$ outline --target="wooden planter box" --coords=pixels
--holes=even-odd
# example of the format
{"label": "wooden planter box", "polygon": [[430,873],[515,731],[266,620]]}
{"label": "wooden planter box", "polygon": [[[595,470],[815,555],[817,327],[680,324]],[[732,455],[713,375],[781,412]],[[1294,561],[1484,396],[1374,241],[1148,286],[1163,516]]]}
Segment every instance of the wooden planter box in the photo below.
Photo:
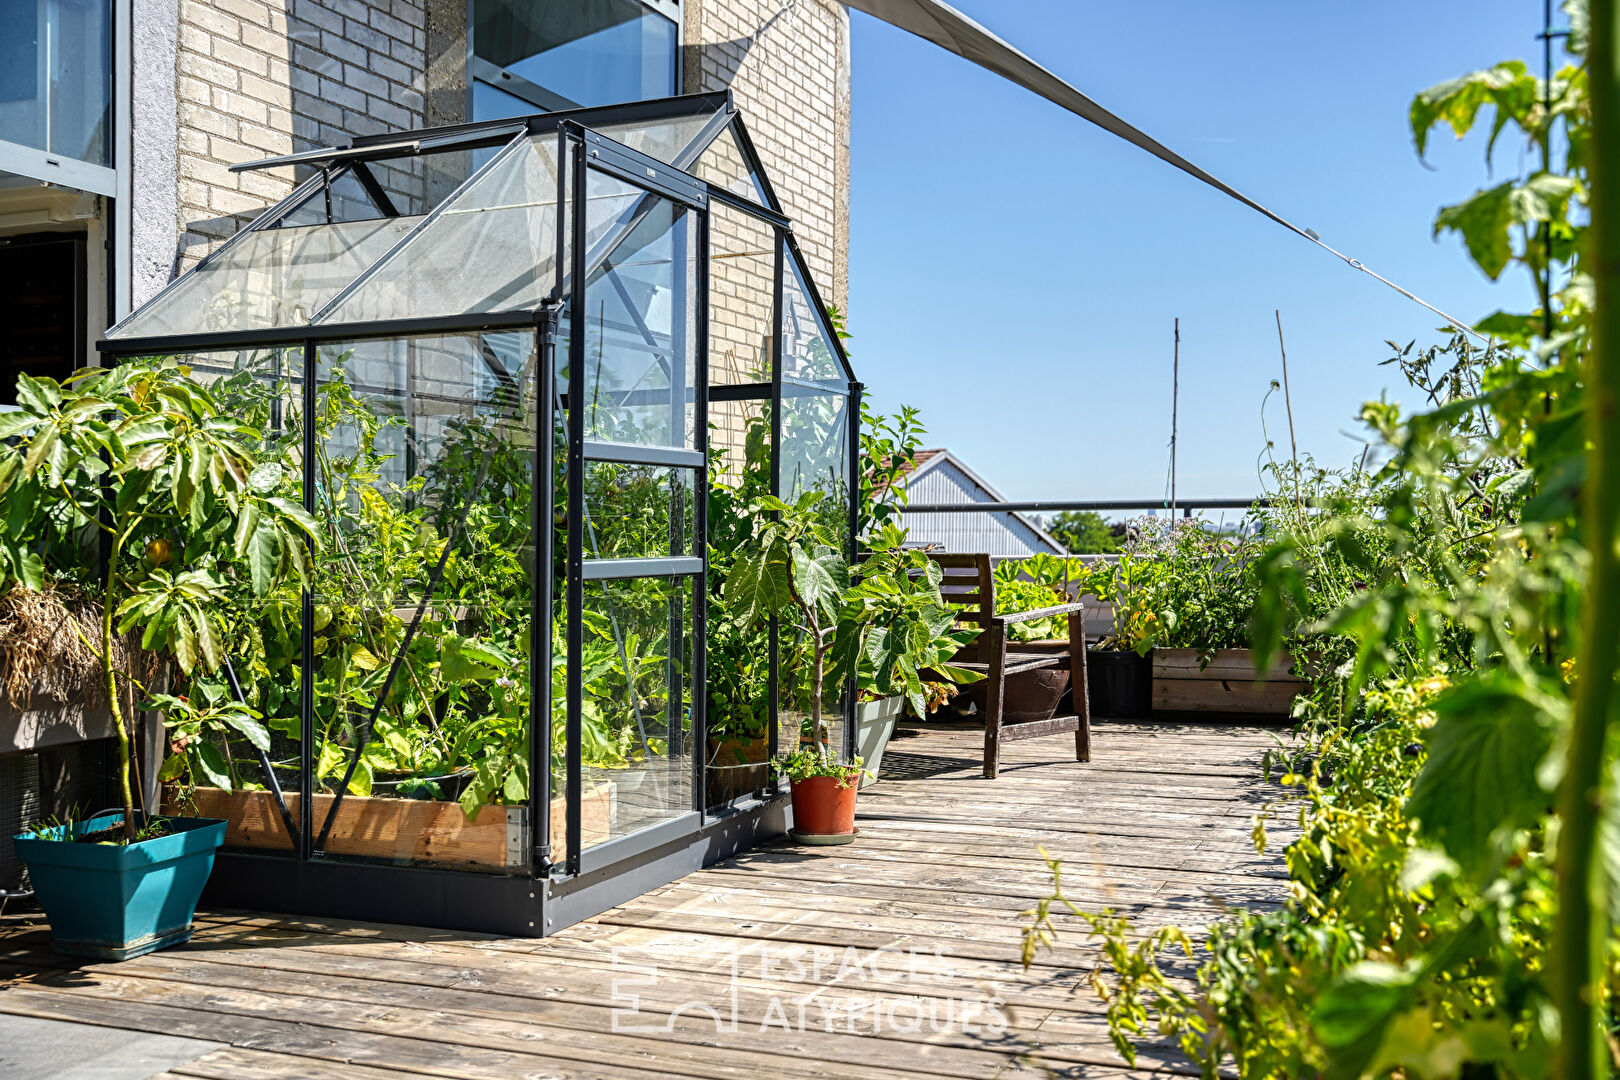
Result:
{"label": "wooden planter box", "polygon": [[1290,674],[1291,658],[1283,654],[1257,679],[1251,649],[1217,649],[1205,667],[1200,665],[1200,649],[1160,649],[1153,652],[1153,709],[1159,711],[1209,712],[1288,717],[1294,696],[1309,690],[1308,682]]}
{"label": "wooden planter box", "polygon": [[[331,854],[363,856],[448,868],[503,872],[527,867],[527,807],[484,805],[470,822],[456,802],[345,796],[328,838],[326,851]],[[226,847],[285,851],[291,846],[272,796],[267,791],[229,791],[198,787],[193,794],[197,816],[223,819],[227,822]],[[614,785],[606,782],[583,792],[580,817],[583,836],[612,836]],[[566,859],[566,804],[561,796],[551,802],[550,825],[553,860]],[[332,795],[316,795],[313,815],[318,829],[334,800]],[[300,796],[289,792],[286,797],[289,810],[297,815]]]}

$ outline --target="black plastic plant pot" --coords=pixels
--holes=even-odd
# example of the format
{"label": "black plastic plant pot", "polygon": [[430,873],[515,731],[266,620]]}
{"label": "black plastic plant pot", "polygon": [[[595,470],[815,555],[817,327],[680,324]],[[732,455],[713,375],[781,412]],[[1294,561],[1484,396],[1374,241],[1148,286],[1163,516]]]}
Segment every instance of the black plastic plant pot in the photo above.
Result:
{"label": "black plastic plant pot", "polygon": [[1142,656],[1131,650],[1093,650],[1088,653],[1089,690],[1092,713],[1099,716],[1118,718],[1138,718],[1147,716],[1151,709],[1152,695],[1152,655]]}

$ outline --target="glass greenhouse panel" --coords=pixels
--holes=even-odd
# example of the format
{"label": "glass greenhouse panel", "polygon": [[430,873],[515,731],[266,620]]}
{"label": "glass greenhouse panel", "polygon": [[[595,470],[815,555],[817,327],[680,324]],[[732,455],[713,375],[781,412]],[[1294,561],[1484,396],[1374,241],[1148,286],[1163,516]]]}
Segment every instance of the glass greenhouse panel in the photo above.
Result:
{"label": "glass greenhouse panel", "polygon": [[529,624],[534,545],[529,516],[534,461],[535,337],[531,332],[394,339],[320,347],[317,389],[316,517],[325,541],[314,590],[316,746],[311,747],[317,828],[328,854],[499,872],[525,869],[527,847],[506,840],[524,833],[529,797]]}
{"label": "glass greenhouse panel", "polygon": [[[815,390],[790,382],[784,377],[782,389],[779,460],[780,495],[793,502],[807,492],[818,492],[817,512],[833,536],[848,536],[850,503],[849,478],[849,399],[844,393]],[[790,748],[816,731],[812,718],[813,657],[809,637],[802,629],[783,625],[779,640],[780,657],[778,715],[781,725],[777,745]],[[843,757],[845,689],[834,680],[827,681],[821,706],[820,738]]]}
{"label": "glass greenhouse panel", "polygon": [[109,334],[110,338],[135,338],[187,333],[254,330],[306,324],[316,312],[416,226],[418,218],[397,217],[314,225],[253,230],[199,266]]}
{"label": "glass greenhouse panel", "polygon": [[844,389],[848,388],[848,379],[829,328],[818,313],[806,284],[804,272],[790,248],[785,253],[781,350],[783,379]]}
{"label": "glass greenhouse panel", "polygon": [[691,173],[709,184],[768,207],[772,204],[759,178],[752,168],[736,132],[735,125],[729,125],[698,158],[691,168]]}
{"label": "glass greenhouse panel", "polygon": [[693,553],[693,471],[688,469],[612,462],[588,461],[584,465],[584,503],[586,515],[585,558],[594,559],[653,558]]}
{"label": "glass greenhouse panel", "polygon": [[[212,673],[199,666],[188,678],[177,668],[169,692],[186,700],[184,708],[171,709],[166,719],[177,752],[169,760],[159,778],[175,785],[164,799],[180,798],[176,811],[228,820],[226,847],[264,854],[294,854],[301,774],[300,735],[300,668],[303,621],[301,589],[289,581],[262,595],[255,592],[246,564],[236,561],[215,567],[224,592],[211,606],[222,648],[222,665]],[[302,436],[303,352],[301,348],[194,354],[176,357],[209,392],[222,413],[258,435],[256,450],[266,465],[262,495],[303,503]],[[241,700],[259,715],[236,728],[215,723],[190,727],[186,709],[202,712]],[[288,540],[302,546],[303,537],[266,533],[273,554],[283,558]],[[147,546],[146,559],[166,563],[174,556]],[[238,700],[224,665],[237,679],[243,696]],[[178,795],[191,784],[190,796]]]}
{"label": "glass greenhouse panel", "polygon": [[782,406],[780,472],[782,497],[791,501],[803,492],[813,489],[824,494],[820,506],[829,524],[840,532],[846,530],[849,504],[849,398],[843,393],[821,391],[784,384]]}
{"label": "glass greenhouse panel", "polygon": [[693,579],[679,576],[586,582],[584,597],[584,646],[581,672],[584,694],[581,722],[581,843],[584,848],[622,837],[694,810],[691,763],[688,753],[692,677],[690,639]]}
{"label": "glass greenhouse panel", "polygon": [[762,623],[743,627],[726,617],[718,601],[740,545],[746,540],[752,525],[745,508],[751,501],[769,492],[771,476],[771,402],[762,399],[710,402],[710,484],[707,516],[709,617],[706,621],[706,806],[716,806],[765,789],[770,780],[768,767],[769,749],[771,646],[769,630]]}
{"label": "glass greenhouse panel", "polygon": [[711,385],[756,384],[771,382],[771,353],[775,305],[775,228],[759,219],[719,203],[710,204],[710,319],[709,378]]}
{"label": "glass greenhouse panel", "polygon": [[345,168],[337,171],[328,182],[284,215],[272,228],[285,228],[371,220],[388,216],[360,181],[353,168]]}
{"label": "glass greenhouse panel", "polygon": [[537,307],[556,285],[558,211],[557,138],[550,135],[522,139],[500,151],[467,187],[426,220],[421,229],[321,317],[321,323],[336,324],[377,320],[528,310]]}
{"label": "glass greenhouse panel", "polygon": [[694,143],[703,133],[713,113],[706,112],[684,117],[612,124],[594,125],[592,130],[662,162],[679,167],[678,162],[684,158],[690,160],[699,148]]}
{"label": "glass greenhouse panel", "polygon": [[[695,244],[692,215],[683,207],[594,170],[588,176],[589,220],[611,223],[588,250],[590,273],[584,298],[585,340],[578,386],[586,439],[623,445],[685,447],[694,446],[695,320]],[[570,407],[574,407],[571,357],[566,381]]]}

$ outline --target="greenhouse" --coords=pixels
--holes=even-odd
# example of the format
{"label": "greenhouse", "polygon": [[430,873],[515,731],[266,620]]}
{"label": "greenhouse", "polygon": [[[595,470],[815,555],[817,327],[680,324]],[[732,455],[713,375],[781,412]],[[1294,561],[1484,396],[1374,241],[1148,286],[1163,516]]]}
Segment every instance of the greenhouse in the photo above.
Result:
{"label": "greenhouse", "polygon": [[[107,356],[181,365],[295,465],[255,469],[249,486],[310,520],[311,536],[260,529],[247,540],[256,573],[306,565],[311,588],[269,587],[229,599],[218,696],[261,712],[269,746],[232,736],[191,755],[197,812],[230,824],[208,897],[214,904],[523,934],[546,934],[784,830],[787,810],[766,761],[807,727],[804,644],[776,623],[749,628],[715,613],[734,535],[758,496],[823,492],[819,506],[851,546],[861,390],[728,92],[378,136],[236,168],[304,167],[311,174],[292,192],[112,329],[98,347]],[[845,687],[819,734],[852,755],[854,694]]]}

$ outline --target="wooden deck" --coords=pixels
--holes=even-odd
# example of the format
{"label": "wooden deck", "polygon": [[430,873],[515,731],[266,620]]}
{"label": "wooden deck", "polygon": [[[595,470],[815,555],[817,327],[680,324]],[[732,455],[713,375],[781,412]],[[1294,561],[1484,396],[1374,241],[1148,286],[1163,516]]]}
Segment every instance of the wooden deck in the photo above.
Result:
{"label": "wooden deck", "polygon": [[1071,739],[1060,737],[1008,744],[998,781],[978,777],[978,732],[963,725],[899,731],[885,758],[884,782],[862,793],[858,843],[824,850],[775,845],[726,861],[545,940],[507,939],[372,924],[305,921],[239,912],[205,912],[191,945],[120,964],[78,964],[52,953],[36,918],[12,915],[0,920],[0,1012],[228,1042],[166,1075],[219,1080],[382,1080],[407,1074],[486,1080],[785,1077],[896,1080],[1037,1075],[1109,1078],[1150,1075],[1148,1069],[1190,1073],[1169,1048],[1154,1048],[1129,1072],[1110,1047],[1100,1003],[1084,983],[1097,953],[1071,919],[1059,944],[1025,973],[1018,960],[1021,913],[1049,888],[1037,844],[1064,860],[1066,892],[1084,908],[1114,908],[1141,923],[1201,926],[1228,904],[1276,905],[1285,891],[1279,854],[1256,857],[1249,840],[1254,812],[1285,790],[1264,782],[1258,768],[1275,728],[1098,723],[1092,763],[1074,763]]}

